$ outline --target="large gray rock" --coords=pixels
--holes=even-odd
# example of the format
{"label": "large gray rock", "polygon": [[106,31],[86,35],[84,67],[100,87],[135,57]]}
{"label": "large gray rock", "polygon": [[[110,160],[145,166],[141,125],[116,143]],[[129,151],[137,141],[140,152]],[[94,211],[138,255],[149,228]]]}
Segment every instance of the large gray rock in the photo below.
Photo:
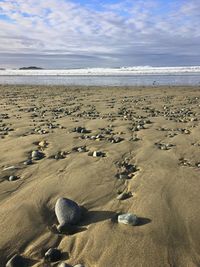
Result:
{"label": "large gray rock", "polygon": [[118,223],[126,224],[129,225],[133,225],[133,226],[137,225],[139,220],[137,216],[133,214],[129,213],[125,213],[127,214],[122,214],[118,216]]}
{"label": "large gray rock", "polygon": [[65,198],[59,198],[56,203],[55,208],[55,213],[58,221],[61,227],[65,225],[72,225],[78,223],[80,219],[81,215],[81,210],[77,203],[69,199]]}

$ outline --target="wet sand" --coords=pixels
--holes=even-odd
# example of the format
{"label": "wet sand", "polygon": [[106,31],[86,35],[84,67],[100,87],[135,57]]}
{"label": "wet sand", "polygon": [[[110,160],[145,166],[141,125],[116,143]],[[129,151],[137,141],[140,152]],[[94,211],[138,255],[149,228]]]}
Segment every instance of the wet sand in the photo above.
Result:
{"label": "wet sand", "polygon": [[[59,262],[65,262],[71,266],[81,263],[86,267],[141,267],[169,267],[192,267],[200,265],[200,196],[199,192],[200,184],[200,87],[156,87],[152,88],[112,87],[108,88],[94,87],[2,86],[0,88],[0,213],[0,266],[5,266],[6,262],[16,253],[27,259],[27,266],[58,266]],[[56,233],[55,228],[57,221],[54,210],[56,201],[60,196],[72,199],[85,209],[77,230],[69,235]],[[117,214],[129,212],[138,215],[139,222],[137,226],[123,225],[116,222]],[[62,251],[62,260],[49,264],[44,263],[44,253],[51,247],[56,247]],[[118,198],[121,193],[127,194],[125,199]],[[34,158],[34,153],[39,156]]]}

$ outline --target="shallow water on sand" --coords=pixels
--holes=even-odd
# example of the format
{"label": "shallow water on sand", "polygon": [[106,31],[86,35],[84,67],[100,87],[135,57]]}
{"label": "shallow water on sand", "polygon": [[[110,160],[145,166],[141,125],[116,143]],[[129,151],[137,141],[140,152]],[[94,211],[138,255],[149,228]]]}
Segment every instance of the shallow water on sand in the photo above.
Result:
{"label": "shallow water on sand", "polygon": [[121,76],[123,75],[117,76],[88,76],[90,75],[84,76],[47,76],[0,76],[0,84],[18,84],[39,85],[82,85],[87,86],[91,85],[96,86],[143,86],[156,85],[154,86],[163,85],[200,85],[200,74],[166,74],[160,75],[129,75]]}

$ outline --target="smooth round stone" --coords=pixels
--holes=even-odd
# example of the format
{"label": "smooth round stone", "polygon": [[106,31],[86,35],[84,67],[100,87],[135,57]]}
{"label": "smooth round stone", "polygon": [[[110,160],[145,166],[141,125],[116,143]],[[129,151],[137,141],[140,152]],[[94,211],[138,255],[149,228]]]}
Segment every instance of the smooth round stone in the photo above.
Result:
{"label": "smooth round stone", "polygon": [[36,150],[32,151],[31,158],[32,156],[32,158],[37,160],[42,158],[42,153],[40,151]]}
{"label": "smooth round stone", "polygon": [[9,176],[8,180],[10,181],[14,181],[18,180],[18,177],[13,175]]}
{"label": "smooth round stone", "polygon": [[93,153],[93,157],[98,157],[102,156],[102,152],[98,151],[94,151]]}
{"label": "smooth round stone", "polygon": [[133,226],[137,225],[138,221],[138,217],[136,215],[129,213],[125,214],[122,214],[118,216],[118,223],[126,224],[129,225],[133,225]]}
{"label": "smooth round stone", "polygon": [[6,263],[6,267],[23,267],[24,265],[23,258],[19,255],[15,254],[17,255],[15,255]]}
{"label": "smooth round stone", "polygon": [[81,214],[81,210],[77,203],[69,199],[65,198],[59,198],[56,203],[55,208],[55,213],[57,217],[58,223],[59,221],[60,226],[66,225],[75,224],[80,220]]}
{"label": "smooth round stone", "polygon": [[61,251],[56,248],[50,248],[45,254],[45,259],[51,262],[59,261],[61,258]]}
{"label": "smooth round stone", "polygon": [[83,267],[85,266],[81,264],[77,264],[72,267]]}

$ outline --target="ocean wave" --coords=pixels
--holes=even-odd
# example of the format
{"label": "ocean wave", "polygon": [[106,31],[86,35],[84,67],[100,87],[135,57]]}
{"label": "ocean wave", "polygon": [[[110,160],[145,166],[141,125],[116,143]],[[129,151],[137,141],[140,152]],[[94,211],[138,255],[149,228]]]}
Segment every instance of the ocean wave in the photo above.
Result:
{"label": "ocean wave", "polygon": [[140,75],[151,74],[175,74],[200,73],[200,66],[180,67],[161,67],[141,66],[136,66],[132,67],[110,68],[96,68],[74,69],[53,69],[49,70],[45,69],[33,70],[28,70],[10,69],[0,70],[0,75],[3,76],[7,75],[10,76],[29,76],[27,75],[40,76],[44,75],[47,76],[72,76],[76,75],[80,76],[85,75],[93,76],[104,75],[106,76],[111,75],[135,75],[142,74]]}

